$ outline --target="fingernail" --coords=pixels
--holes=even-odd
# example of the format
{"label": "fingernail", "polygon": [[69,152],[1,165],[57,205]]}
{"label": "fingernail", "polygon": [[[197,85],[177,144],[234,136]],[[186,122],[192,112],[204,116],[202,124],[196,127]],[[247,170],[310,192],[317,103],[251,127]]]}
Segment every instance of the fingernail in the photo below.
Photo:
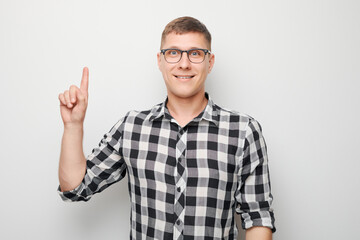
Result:
{"label": "fingernail", "polygon": [[75,98],[72,98],[71,101],[74,102],[75,102]]}

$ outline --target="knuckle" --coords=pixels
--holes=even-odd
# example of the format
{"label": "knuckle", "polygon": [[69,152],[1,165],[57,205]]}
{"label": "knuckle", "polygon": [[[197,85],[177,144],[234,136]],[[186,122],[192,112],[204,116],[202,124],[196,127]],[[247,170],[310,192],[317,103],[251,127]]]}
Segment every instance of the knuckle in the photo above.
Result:
{"label": "knuckle", "polygon": [[70,87],[70,91],[71,90],[73,91],[77,89],[77,86],[75,85],[71,85]]}

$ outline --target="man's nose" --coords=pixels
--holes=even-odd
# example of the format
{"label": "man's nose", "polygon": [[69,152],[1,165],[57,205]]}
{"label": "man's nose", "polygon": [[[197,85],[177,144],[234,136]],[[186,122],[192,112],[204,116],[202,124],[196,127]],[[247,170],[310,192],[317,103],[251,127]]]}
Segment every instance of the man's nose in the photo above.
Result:
{"label": "man's nose", "polygon": [[182,56],[179,62],[179,64],[178,62],[180,68],[184,68],[185,69],[190,68],[191,64],[191,63],[188,57],[188,53],[186,52],[182,52]]}

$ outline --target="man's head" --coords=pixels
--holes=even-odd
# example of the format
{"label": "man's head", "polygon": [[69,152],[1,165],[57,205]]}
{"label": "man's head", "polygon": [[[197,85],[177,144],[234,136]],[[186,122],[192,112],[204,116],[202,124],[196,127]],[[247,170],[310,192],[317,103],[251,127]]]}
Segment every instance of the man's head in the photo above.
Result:
{"label": "man's head", "polygon": [[202,95],[205,91],[205,81],[213,66],[214,62],[214,55],[210,52],[211,42],[211,36],[204,24],[194,18],[188,17],[183,17],[174,20],[167,25],[163,31],[161,45],[161,52],[157,54],[158,64],[160,71],[161,71],[167,88],[168,96],[173,96],[181,98],[189,98]]}
{"label": "man's head", "polygon": [[167,35],[171,33],[179,34],[183,34],[187,33],[194,32],[202,34],[205,38],[208,44],[207,48],[211,51],[211,35],[205,25],[198,20],[194,18],[186,16],[187,17],[181,17],[173,20],[167,24],[162,33],[161,43],[161,47],[159,48],[162,48],[165,42],[166,38]]}

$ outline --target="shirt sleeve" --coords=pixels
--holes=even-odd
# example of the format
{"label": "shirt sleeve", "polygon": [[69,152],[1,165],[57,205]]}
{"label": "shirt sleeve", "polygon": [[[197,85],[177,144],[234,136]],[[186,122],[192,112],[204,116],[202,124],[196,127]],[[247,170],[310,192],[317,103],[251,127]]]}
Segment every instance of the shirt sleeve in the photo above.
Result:
{"label": "shirt sleeve", "polygon": [[248,229],[255,226],[260,226],[269,227],[274,233],[276,230],[274,223],[275,219],[271,206],[273,198],[271,192],[270,180],[268,164],[267,149],[260,124],[254,119],[250,118],[246,131],[246,136],[243,147],[243,154],[240,160],[240,166],[238,174],[238,180],[239,184],[235,196],[237,203],[236,212],[241,215],[243,229]]}
{"label": "shirt sleeve", "polygon": [[105,134],[101,140],[98,147],[94,148],[91,153],[87,158],[86,168],[87,167],[85,175],[80,185],[73,190],[62,192],[59,185],[58,192],[61,198],[65,201],[88,201],[94,194],[102,191],[114,183],[125,177],[126,173],[126,165],[122,156],[121,145],[122,147],[122,131],[124,119],[123,118],[115,124],[108,133]]}

